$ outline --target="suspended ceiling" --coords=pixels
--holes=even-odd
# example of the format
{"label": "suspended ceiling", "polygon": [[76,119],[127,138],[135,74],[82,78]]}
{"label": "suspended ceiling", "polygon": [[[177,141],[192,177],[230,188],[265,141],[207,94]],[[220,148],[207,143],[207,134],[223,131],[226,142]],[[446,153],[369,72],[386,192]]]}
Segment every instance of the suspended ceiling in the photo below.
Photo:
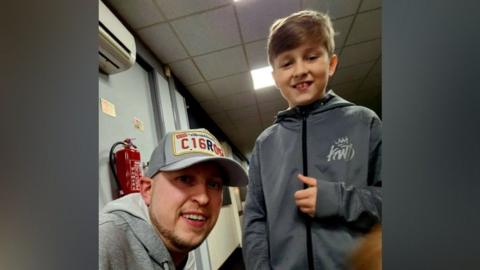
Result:
{"label": "suspended ceiling", "polygon": [[302,0],[214,0],[105,0],[107,5],[162,62],[170,66],[174,74],[185,86],[209,115],[243,154],[248,157],[256,138],[262,130],[271,125],[277,111],[285,109],[287,104],[274,86],[255,91],[249,74],[250,70],[268,65],[265,49],[269,26],[274,20],[303,9],[312,9],[328,12],[333,20],[333,24],[337,34],[335,38],[336,50],[340,60],[337,70],[328,87],[333,89],[338,94],[349,100],[373,109],[381,116],[381,0],[330,0],[326,1]]}

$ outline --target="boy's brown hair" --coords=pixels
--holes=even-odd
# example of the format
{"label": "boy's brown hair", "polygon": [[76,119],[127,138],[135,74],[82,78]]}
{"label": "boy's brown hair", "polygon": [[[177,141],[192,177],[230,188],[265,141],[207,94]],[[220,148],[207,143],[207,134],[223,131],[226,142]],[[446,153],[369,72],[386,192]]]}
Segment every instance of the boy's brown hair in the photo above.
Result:
{"label": "boy's brown hair", "polygon": [[334,32],[330,18],[327,14],[311,10],[304,10],[292,14],[286,17],[276,20],[271,27],[267,45],[268,57],[269,62],[273,67],[273,60],[280,54],[288,50],[294,49],[307,42],[317,42],[322,44],[327,50],[329,57],[333,55],[335,47],[334,38]]}

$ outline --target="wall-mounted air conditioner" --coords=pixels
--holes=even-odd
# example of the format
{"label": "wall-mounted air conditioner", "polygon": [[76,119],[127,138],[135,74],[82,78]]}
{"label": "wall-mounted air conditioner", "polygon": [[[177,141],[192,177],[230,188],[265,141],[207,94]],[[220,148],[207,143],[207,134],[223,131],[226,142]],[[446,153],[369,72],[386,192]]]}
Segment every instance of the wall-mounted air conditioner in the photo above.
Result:
{"label": "wall-mounted air conditioner", "polygon": [[103,2],[99,1],[99,62],[100,70],[108,74],[118,73],[129,68],[134,64],[136,56],[136,51],[135,40],[133,36],[114,14],[107,8]]}

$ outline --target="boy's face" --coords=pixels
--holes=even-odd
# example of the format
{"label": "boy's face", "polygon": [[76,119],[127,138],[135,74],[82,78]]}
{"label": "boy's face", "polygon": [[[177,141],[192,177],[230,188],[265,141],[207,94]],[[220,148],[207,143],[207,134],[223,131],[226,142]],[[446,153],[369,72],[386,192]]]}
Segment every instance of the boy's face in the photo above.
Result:
{"label": "boy's face", "polygon": [[321,43],[310,42],[294,49],[283,52],[274,58],[273,65],[273,70],[272,74],[277,87],[279,88],[283,97],[288,101],[290,109],[297,106],[310,104],[324,97],[326,86],[330,77],[334,74],[337,63],[337,56],[333,54],[330,58],[326,49]]}
{"label": "boy's face", "polygon": [[220,170],[217,164],[209,162],[203,162],[180,170],[168,172],[160,172],[151,179],[144,177],[141,182],[142,190],[141,188],[142,195],[149,209],[150,218],[160,235],[168,250],[175,252],[185,253],[195,248],[202,243],[214,226],[218,218],[222,202],[222,189],[223,183]]}

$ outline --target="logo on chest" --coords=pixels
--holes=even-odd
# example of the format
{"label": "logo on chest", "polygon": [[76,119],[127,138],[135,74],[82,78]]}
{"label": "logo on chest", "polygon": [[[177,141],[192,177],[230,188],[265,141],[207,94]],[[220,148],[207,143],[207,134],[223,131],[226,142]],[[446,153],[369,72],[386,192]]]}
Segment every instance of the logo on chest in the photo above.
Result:
{"label": "logo on chest", "polygon": [[331,145],[329,154],[327,156],[327,160],[328,162],[338,160],[343,160],[347,161],[352,160],[355,154],[355,151],[353,147],[353,144],[349,141],[348,137],[342,137],[340,138],[339,138]]}

